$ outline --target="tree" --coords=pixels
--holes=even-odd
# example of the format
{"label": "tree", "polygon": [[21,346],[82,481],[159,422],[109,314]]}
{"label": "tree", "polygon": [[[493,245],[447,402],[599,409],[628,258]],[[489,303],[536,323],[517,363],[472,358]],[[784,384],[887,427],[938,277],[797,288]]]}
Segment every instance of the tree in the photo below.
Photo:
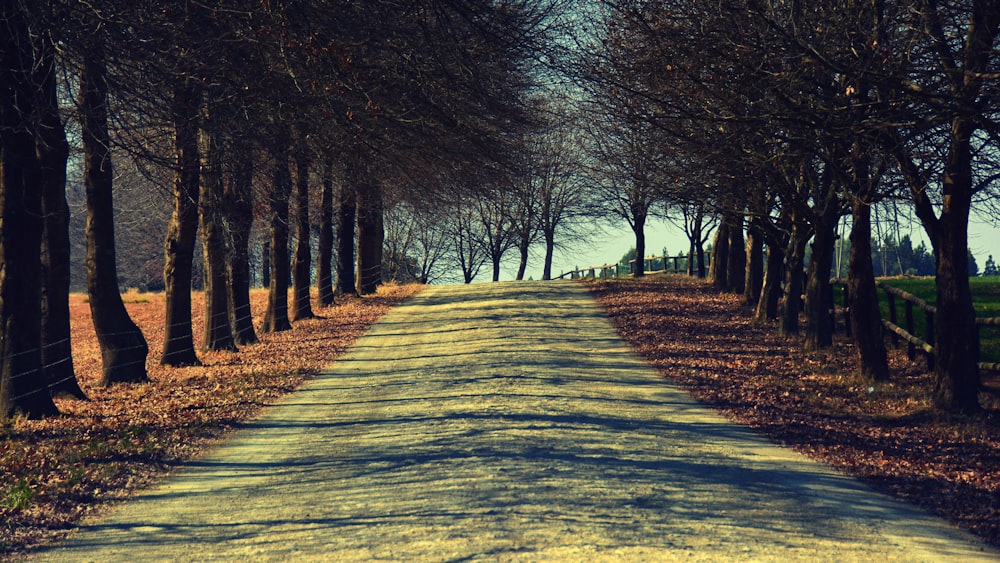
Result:
{"label": "tree", "polygon": [[320,219],[318,227],[317,286],[321,305],[328,306],[333,304],[335,295],[333,283],[334,279],[333,263],[334,249],[334,223],[335,199],[334,160],[331,154],[324,161],[321,181],[322,185],[320,207]]}
{"label": "tree", "polygon": [[637,131],[609,116],[600,126],[589,131],[593,154],[592,161],[599,163],[593,173],[597,179],[598,201],[602,202],[606,214],[626,221],[635,236],[637,257],[633,275],[639,277],[644,276],[644,263],[642,259],[646,253],[645,224],[653,207],[660,199],[660,192],[657,184],[659,172],[655,164],[660,145],[649,136],[650,131]]}
{"label": "tree", "polygon": [[385,279],[400,281],[413,281],[424,284],[430,283],[441,278],[441,264],[450,249],[451,242],[448,237],[448,210],[425,205],[420,202],[395,201],[386,208]]}
{"label": "tree", "polygon": [[116,383],[148,381],[145,364],[148,348],[145,338],[129,316],[122,301],[118,283],[114,229],[114,214],[112,194],[114,178],[112,168],[107,105],[108,96],[107,71],[102,34],[95,22],[90,22],[94,32],[84,54],[84,60],[79,79],[80,94],[78,107],[80,116],[85,168],[84,174],[87,199],[87,243],[88,291],[92,316],[101,349],[103,368],[99,385],[106,386]]}
{"label": "tree", "polygon": [[530,251],[540,233],[539,216],[541,206],[540,195],[533,185],[530,176],[517,180],[514,190],[517,195],[513,203],[513,219],[512,223],[515,241],[519,259],[515,279],[521,282],[524,278],[528,263]]}
{"label": "tree", "polygon": [[312,267],[311,256],[311,235],[309,209],[310,170],[312,163],[312,158],[308,135],[303,128],[299,133],[299,137],[295,149],[296,177],[295,195],[296,239],[293,276],[294,313],[293,317],[297,320],[315,317],[311,305],[310,291]]}
{"label": "tree", "polygon": [[268,192],[270,231],[269,258],[271,273],[268,291],[268,304],[261,329],[262,332],[278,332],[292,329],[288,314],[289,262],[288,238],[289,234],[289,199],[292,189],[292,181],[289,167],[290,151],[290,142],[288,130],[279,130],[270,147],[272,172],[271,181]]}
{"label": "tree", "polygon": [[191,283],[198,219],[200,190],[199,177],[200,153],[198,145],[198,124],[195,117],[201,106],[201,92],[195,80],[190,77],[183,77],[173,90],[174,125],[176,163],[174,186],[174,210],[167,232],[165,243],[164,281],[165,287],[165,335],[161,364],[174,366],[195,365],[199,363],[195,352],[191,322]]}
{"label": "tree", "polygon": [[483,224],[479,219],[476,209],[471,203],[459,200],[454,206],[450,220],[449,238],[452,242],[455,259],[462,273],[462,279],[465,284],[471,283],[475,278],[487,260],[488,256],[482,244],[485,236],[482,232]]}
{"label": "tree", "polygon": [[499,281],[501,266],[503,259],[507,252],[516,246],[519,241],[515,219],[516,196],[507,190],[498,187],[474,199],[472,203],[474,207],[476,219],[479,223],[479,228],[471,232],[478,232],[481,238],[478,242],[492,266],[492,281]]}
{"label": "tree", "polygon": [[[824,311],[827,297],[821,280],[841,207],[839,186],[850,186],[849,150],[842,139],[857,139],[865,122],[847,98],[857,91],[844,82],[843,68],[816,57],[859,50],[851,42],[863,42],[871,26],[867,5],[852,5],[849,10],[792,3],[733,0],[715,4],[607,2],[608,33],[603,39],[604,62],[614,70],[596,73],[599,88],[638,102],[626,107],[647,108],[635,113],[643,125],[668,138],[677,154],[660,162],[672,175],[681,171],[702,181],[677,183],[709,185],[715,193],[695,193],[729,219],[720,226],[711,267],[713,280],[722,289],[737,289],[748,279],[761,279],[751,271],[759,263],[744,253],[740,216],[749,215],[756,231],[767,237],[772,258],[779,258],[778,243],[788,243],[783,251],[785,283],[780,329],[787,334],[797,334],[805,242],[816,233],[811,297],[807,302],[812,313]],[[809,314],[807,328],[810,346],[827,342],[826,314]],[[875,341],[879,331],[859,333],[857,337]],[[866,288],[856,306],[871,306]],[[763,288],[773,291],[779,284],[765,278]],[[818,171],[840,178],[818,181]],[[870,275],[858,287],[875,287]],[[865,268],[856,268],[855,275],[865,276]],[[764,299],[765,314],[773,294]]]}
{"label": "tree", "polygon": [[989,255],[984,267],[982,276],[995,276],[1000,275],[1000,271],[997,267],[992,255]]}
{"label": "tree", "polygon": [[174,209],[164,242],[165,334],[161,364],[176,366],[200,364],[195,351],[191,315],[192,272],[199,218],[200,178],[201,155],[199,141],[200,115],[205,97],[202,80],[194,68],[203,62],[198,60],[199,50],[193,47],[201,25],[208,20],[206,7],[192,2],[185,2],[175,11],[169,10],[164,12],[168,32],[175,34],[172,40],[163,38],[167,47],[159,60],[151,61],[151,66],[162,65],[167,72],[162,84],[171,90],[169,118],[174,134]]}
{"label": "tree", "polygon": [[[225,200],[224,173],[223,169],[224,149],[220,131],[215,122],[202,132],[203,144],[202,152],[200,210],[203,252],[205,268],[205,303],[204,346],[205,350],[224,350],[235,351],[237,347],[231,322],[230,306],[233,301],[230,293],[231,283],[226,255],[227,243],[223,227],[223,213],[222,206]],[[208,119],[214,121],[220,117],[216,114],[219,107],[209,101]]]}
{"label": "tree", "polygon": [[885,129],[879,139],[893,157],[909,187],[914,209],[933,245],[936,260],[937,316],[934,404],[945,411],[972,413],[979,412],[979,342],[969,280],[968,222],[974,198],[991,184],[990,162],[978,159],[996,136],[996,80],[992,75],[1000,56],[993,47],[1000,29],[1000,5],[984,0],[963,3],[916,2],[919,9],[906,14],[912,18],[908,27],[915,34],[905,60],[913,62],[904,76],[894,77],[880,91],[906,103],[912,128]]}
{"label": "tree", "polygon": [[37,39],[35,71],[33,81],[40,96],[38,100],[39,121],[35,133],[36,152],[39,160],[44,226],[41,252],[42,266],[42,362],[51,395],[87,399],[77,381],[72,356],[69,298],[71,279],[70,213],[66,197],[67,165],[70,149],[59,108],[55,63],[56,49],[51,33],[43,33]]}
{"label": "tree", "polygon": [[355,269],[355,242],[357,207],[357,189],[351,168],[352,164],[348,164],[347,172],[338,192],[337,203],[337,223],[336,238],[337,242],[336,263],[336,292],[342,294],[354,294],[356,282]]}
{"label": "tree", "polygon": [[710,214],[707,204],[700,202],[681,203],[667,210],[667,220],[681,227],[689,242],[687,269],[687,275],[702,278],[707,276],[705,249],[704,245],[708,242],[710,234],[717,225],[718,217]]}
{"label": "tree", "polygon": [[375,293],[382,280],[382,253],[384,241],[384,203],[381,182],[374,171],[366,165],[367,159],[361,159],[355,166],[353,179],[356,183],[357,203],[357,216],[356,220],[357,230],[357,276],[355,290],[358,295],[367,295]]}
{"label": "tree", "polygon": [[0,261],[3,265],[3,274],[0,278],[0,420],[6,421],[15,413],[35,418],[58,413],[49,393],[42,363],[41,284],[42,213],[41,170],[35,143],[35,105],[38,100],[37,86],[32,79],[32,70],[35,63],[27,16],[20,2],[4,0],[0,3],[0,20],[6,29],[0,41],[0,81],[4,86],[0,91]]}
{"label": "tree", "polygon": [[253,184],[254,170],[252,162],[253,148],[240,142],[234,138],[229,152],[231,156],[224,193],[223,220],[227,226],[227,277],[229,281],[229,294],[230,304],[228,309],[234,340],[237,346],[257,343],[258,339],[253,324],[249,292],[251,284],[249,257],[249,248],[254,217],[253,210]]}
{"label": "tree", "polygon": [[[305,317],[303,284],[310,276],[308,201],[318,190],[309,181],[314,155],[324,154],[326,169],[363,167],[360,180],[345,191],[338,257],[351,261],[338,280],[354,291],[369,292],[381,281],[385,193],[398,178],[422,178],[426,183],[402,182],[419,200],[442,200],[441,190],[472,169],[511,169],[522,153],[516,148],[530,117],[526,98],[533,81],[530,67],[550,13],[551,1],[444,3],[422,0],[402,6],[395,2],[270,2],[237,6],[213,1],[147,5],[103,0],[84,4],[54,2],[5,4],[12,22],[31,15],[29,56],[8,67],[12,74],[29,69],[37,74],[22,85],[32,103],[16,106],[34,125],[29,128],[44,177],[45,245],[37,253],[45,262],[42,339],[53,387],[73,382],[65,311],[65,207],[66,138],[56,105],[57,77],[81,91],[77,106],[83,143],[88,211],[88,289],[105,361],[105,382],[145,380],[146,343],[121,303],[118,284],[155,287],[148,270],[153,262],[166,291],[166,340],[160,361],[174,366],[197,362],[191,323],[191,290],[200,284],[199,264],[204,264],[207,316],[205,343],[208,348],[230,348],[256,340],[249,308],[250,244],[255,220],[269,214],[271,237],[267,263],[273,270],[265,330],[287,327],[287,282],[288,205],[296,206],[296,318]],[[137,266],[128,252],[115,252],[115,232],[119,249],[145,238],[163,241],[156,257]],[[131,209],[143,205],[157,212],[155,220],[114,223],[114,200]],[[164,185],[173,182],[171,224],[160,227],[160,197],[150,184]],[[435,260],[429,237],[424,251],[405,260],[429,280]],[[325,251],[332,250],[331,183],[326,180],[323,204]],[[128,192],[112,173],[112,168],[146,180]],[[270,175],[274,183],[266,197],[254,191],[254,179]],[[291,150],[291,133],[310,123],[324,123],[322,128],[309,127]],[[202,232],[202,255],[194,252],[199,224]],[[296,159],[297,183],[291,184],[290,161]],[[362,147],[337,153],[331,147]],[[441,234],[441,229],[420,228],[421,232]]]}
{"label": "tree", "polygon": [[582,227],[581,220],[592,216],[594,206],[583,171],[584,148],[581,137],[581,111],[558,107],[549,109],[541,134],[537,136],[538,141],[532,144],[530,180],[538,199],[538,222],[544,244],[543,271],[542,280],[552,279],[552,265],[555,251],[559,245],[557,241],[557,232],[572,240]]}

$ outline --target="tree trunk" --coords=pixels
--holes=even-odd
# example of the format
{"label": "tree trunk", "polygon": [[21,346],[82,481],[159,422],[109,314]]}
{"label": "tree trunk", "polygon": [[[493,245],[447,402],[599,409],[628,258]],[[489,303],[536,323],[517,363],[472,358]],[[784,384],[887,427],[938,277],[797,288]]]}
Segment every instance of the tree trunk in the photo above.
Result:
{"label": "tree trunk", "polygon": [[[344,294],[352,294],[356,293],[355,262],[355,242],[357,211],[357,174],[350,174],[340,186],[338,201],[337,220],[337,251],[336,255],[337,293]],[[356,163],[349,166],[359,166]]]}
{"label": "tree trunk", "polygon": [[334,188],[333,167],[334,161],[332,157],[328,157],[323,169],[320,220],[318,228],[318,278],[317,283],[320,303],[324,306],[334,305],[333,268],[334,223]]}
{"label": "tree trunk", "polygon": [[754,322],[762,324],[777,319],[779,311],[779,304],[781,296],[781,281],[783,277],[784,269],[785,249],[788,244],[783,241],[769,241],[767,247],[767,264],[765,269],[760,298],[755,311]]}
{"label": "tree trunk", "polygon": [[833,342],[834,320],[831,312],[834,305],[830,274],[834,257],[836,238],[836,220],[818,223],[815,227],[815,233],[812,245],[812,255],[807,276],[805,309],[806,323],[804,349],[809,350],[817,350],[831,346]]}
{"label": "tree trunk", "polygon": [[71,277],[70,270],[70,213],[66,198],[66,169],[70,150],[65,131],[59,112],[56,77],[52,44],[44,40],[42,62],[36,66],[36,82],[42,89],[39,103],[40,126],[35,133],[41,178],[44,225],[41,254],[42,262],[42,360],[50,393],[54,397],[87,399],[76,378],[72,356],[69,297]]}
{"label": "tree trunk", "polygon": [[382,249],[384,234],[382,221],[383,205],[381,188],[378,181],[372,176],[364,179],[358,192],[357,221],[357,277],[356,290],[359,295],[365,295],[374,294],[381,282],[382,272]]}
{"label": "tree trunk", "polygon": [[[250,296],[251,278],[250,274],[249,253],[250,236],[254,218],[252,196],[253,165],[248,153],[239,152],[234,163],[235,168],[226,186],[224,212],[227,217],[229,250],[228,254],[227,275],[230,287],[229,294],[230,304],[229,308],[231,329],[237,347],[259,342],[253,323]],[[240,151],[250,151],[245,146]]]}
{"label": "tree trunk", "polygon": [[161,364],[174,366],[195,365],[200,364],[195,352],[191,319],[192,310],[191,297],[194,254],[198,224],[199,180],[200,151],[198,145],[198,122],[196,116],[200,106],[200,93],[190,78],[175,86],[173,104],[175,136],[175,152],[174,209],[167,231],[165,242],[164,282],[165,286],[165,330]]}
{"label": "tree trunk", "polygon": [[848,290],[852,332],[860,360],[860,369],[862,377],[869,381],[888,381],[889,373],[885,347],[882,334],[881,316],[879,308],[871,255],[871,203],[863,198],[863,190],[858,189],[852,199],[852,225],[847,286]]}
{"label": "tree trunk", "polygon": [[554,250],[554,231],[550,229],[544,229],[543,233],[545,244],[545,251],[542,280],[552,280],[552,265]]}
{"label": "tree trunk", "polygon": [[311,165],[311,157],[303,134],[295,155],[296,167],[296,189],[295,193],[296,215],[296,240],[293,275],[293,316],[295,320],[300,320],[315,317],[311,305],[310,291],[311,287],[311,237],[309,217],[309,173]]}
{"label": "tree trunk", "polygon": [[781,298],[779,334],[786,337],[799,335],[799,316],[803,285],[803,271],[805,247],[808,239],[807,233],[808,229],[804,224],[796,222],[793,227],[787,250],[785,254],[784,283],[784,291]]}
{"label": "tree trunk", "polygon": [[223,216],[224,186],[221,166],[222,150],[216,132],[203,132],[205,139],[201,202],[201,218],[203,257],[205,268],[205,315],[203,341],[205,350],[224,350],[233,351],[237,349],[230,321],[230,284],[227,270],[226,243],[222,220]]}
{"label": "tree trunk", "polygon": [[971,414],[980,411],[978,395],[980,384],[978,365],[980,353],[978,332],[968,276],[968,223],[973,192],[972,179],[972,158],[970,142],[974,129],[973,123],[957,116],[953,121],[951,144],[943,179],[945,195],[934,244],[936,260],[937,314],[935,329],[936,342],[935,385],[933,395],[935,405],[942,410]]}
{"label": "tree trunk", "polygon": [[645,265],[644,261],[646,249],[645,232],[644,227],[646,219],[646,215],[639,213],[634,213],[634,221],[633,230],[636,240],[636,258],[635,267],[633,275],[637,278],[645,276]]}
{"label": "tree trunk", "polygon": [[747,270],[747,254],[744,236],[744,221],[742,215],[734,214],[730,219],[729,239],[728,248],[729,248],[726,279],[727,283],[726,291],[737,294],[744,293]]}
{"label": "tree trunk", "polygon": [[99,386],[108,386],[114,383],[139,382],[149,381],[145,364],[149,347],[141,332],[129,316],[122,301],[118,283],[114,229],[113,174],[107,125],[107,84],[103,46],[98,38],[87,52],[79,79],[80,87],[79,111],[81,118],[81,133],[85,165],[84,176],[87,210],[87,278],[91,312],[102,355],[103,368]]}
{"label": "tree trunk", "polygon": [[6,421],[16,414],[36,418],[58,413],[49,393],[43,368],[41,346],[41,298],[42,275],[40,259],[43,229],[40,166],[35,150],[34,128],[32,110],[36,95],[31,78],[32,60],[28,27],[18,2],[3,0],[0,4],[0,21],[4,21],[4,34],[0,35],[0,122],[0,262],[3,266],[0,278],[0,421]]}
{"label": "tree trunk", "polygon": [[518,247],[519,253],[519,260],[516,278],[517,282],[523,280],[525,275],[527,264],[528,264],[530,240],[528,237],[522,237]]}
{"label": "tree trunk", "polygon": [[289,165],[289,150],[287,138],[283,136],[273,149],[274,166],[273,173],[273,181],[269,195],[270,211],[270,247],[269,261],[271,269],[268,301],[261,332],[277,332],[292,329],[288,314],[289,254],[289,198],[291,194],[292,183]]}
{"label": "tree trunk", "polygon": [[698,276],[701,280],[707,277],[708,266],[707,268],[706,264],[706,257],[703,245],[699,242],[696,246],[697,261],[698,267]]}
{"label": "tree trunk", "polygon": [[746,264],[743,299],[744,303],[755,307],[760,299],[763,284],[764,272],[764,257],[763,253],[764,243],[764,237],[759,228],[760,218],[752,217],[748,223],[746,251]]}
{"label": "tree trunk", "polygon": [[729,286],[728,281],[729,245],[730,237],[729,232],[730,226],[727,218],[724,217],[717,230],[714,238],[708,275],[711,282],[715,288],[721,291],[725,291]]}

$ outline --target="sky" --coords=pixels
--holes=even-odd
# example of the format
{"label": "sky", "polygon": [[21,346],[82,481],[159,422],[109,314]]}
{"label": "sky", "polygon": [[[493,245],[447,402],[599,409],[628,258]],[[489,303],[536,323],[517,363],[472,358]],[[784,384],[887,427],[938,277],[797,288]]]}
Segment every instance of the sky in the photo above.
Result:
{"label": "sky", "polygon": [[[556,254],[553,263],[553,277],[569,271],[616,262],[635,245],[634,235],[626,224],[618,228],[605,226],[603,232],[595,230],[589,242],[581,242],[568,251]],[[671,256],[687,252],[688,244],[686,236],[680,228],[663,220],[650,219],[646,229],[647,255],[660,255],[665,247]],[[989,255],[993,255],[995,259],[1000,259],[1000,223],[983,219],[970,220],[969,235],[970,248],[977,261],[981,271]],[[929,242],[920,224],[901,217],[899,236],[909,235],[915,247],[923,240],[929,249]],[[542,271],[542,255],[539,253],[530,257],[526,277],[541,279]],[[511,262],[503,268],[501,280],[513,280],[516,273],[516,262]],[[476,281],[489,281],[489,269],[485,267]]]}
{"label": "sky", "polygon": [[[617,262],[623,255],[635,246],[635,236],[627,225],[623,224],[620,228],[609,226],[596,227],[587,241],[581,241],[568,250],[556,253],[553,262],[553,278],[568,271]],[[661,255],[665,246],[671,256],[687,252],[688,244],[686,236],[680,228],[662,220],[650,218],[646,228],[646,240],[647,254]],[[530,257],[526,277],[541,279],[543,266],[543,256],[540,252]],[[517,263],[513,262],[502,269],[502,279],[509,280],[514,279]],[[488,267],[479,275],[488,281],[489,274]],[[514,252],[510,258],[516,259]]]}

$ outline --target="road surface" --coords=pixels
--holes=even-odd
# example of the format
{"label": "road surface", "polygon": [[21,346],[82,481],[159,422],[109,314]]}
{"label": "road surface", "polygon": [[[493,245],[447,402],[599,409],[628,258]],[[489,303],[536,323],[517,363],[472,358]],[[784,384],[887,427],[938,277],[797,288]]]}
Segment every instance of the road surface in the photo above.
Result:
{"label": "road surface", "polygon": [[627,347],[585,290],[577,284],[534,282],[430,288],[384,318],[328,371],[278,404],[213,453],[186,464],[165,481],[100,519],[86,522],[66,543],[37,555],[36,561],[713,561],[987,561],[1000,556],[943,521],[878,493],[726,420],[665,382]]}

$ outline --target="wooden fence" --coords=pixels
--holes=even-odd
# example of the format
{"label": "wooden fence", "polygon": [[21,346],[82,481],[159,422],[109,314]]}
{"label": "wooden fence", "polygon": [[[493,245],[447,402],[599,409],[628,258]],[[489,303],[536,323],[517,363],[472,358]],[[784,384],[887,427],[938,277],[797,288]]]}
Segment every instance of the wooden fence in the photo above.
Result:
{"label": "wooden fence", "polygon": [[[935,363],[935,319],[937,308],[914,295],[877,280],[876,287],[885,292],[888,318],[882,318],[882,325],[887,331],[894,346],[898,346],[901,339],[907,343],[907,352],[910,360],[916,360],[918,349],[926,359],[929,370],[933,370]],[[844,279],[832,279],[831,284],[842,288],[842,312],[847,335],[851,336],[851,327],[848,289]],[[992,318],[980,317],[975,320],[978,327],[1000,327],[1000,318]],[[1000,363],[980,362],[978,367],[984,371],[1000,371]],[[897,298],[903,302],[903,319],[899,320],[899,309],[897,305]],[[923,314],[922,323],[918,323],[914,313],[916,308]],[[836,315],[836,304],[830,314]]]}
{"label": "wooden fence", "polygon": [[[634,275],[637,260],[633,259],[629,261],[627,266],[623,264],[608,264],[573,270],[560,275],[555,279],[562,279],[568,277],[572,279],[589,278],[604,278],[627,277]],[[688,256],[683,254],[675,256],[653,256],[644,258],[644,273],[659,273],[663,272],[682,273],[687,273]]]}

